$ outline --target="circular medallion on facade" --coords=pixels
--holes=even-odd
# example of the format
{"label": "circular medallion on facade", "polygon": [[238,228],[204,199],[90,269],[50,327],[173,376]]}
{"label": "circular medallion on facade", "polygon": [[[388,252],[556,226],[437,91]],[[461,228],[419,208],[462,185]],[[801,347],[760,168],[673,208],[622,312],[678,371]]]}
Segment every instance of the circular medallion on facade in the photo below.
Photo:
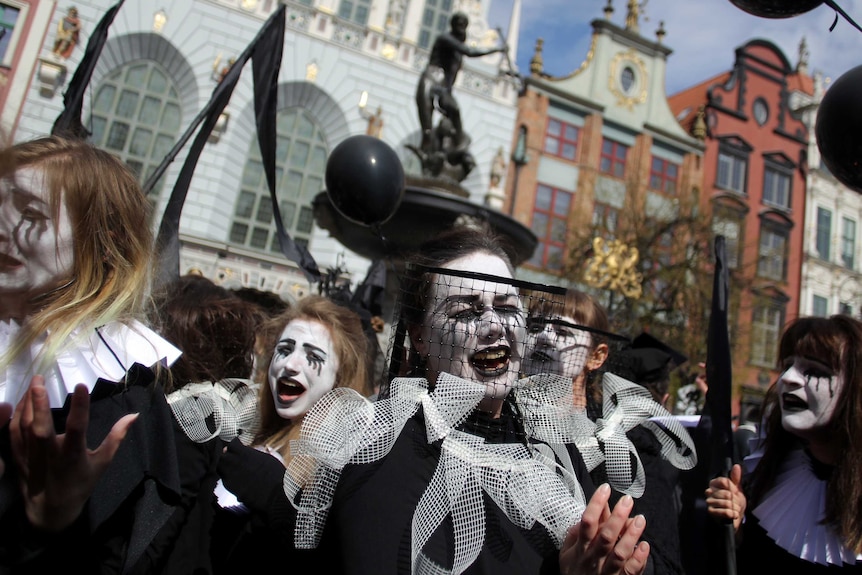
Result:
{"label": "circular medallion on facade", "polygon": [[609,91],[617,98],[617,104],[632,110],[634,105],[644,103],[647,97],[647,78],[646,69],[643,61],[633,49],[625,52],[619,52],[611,59],[609,74]]}

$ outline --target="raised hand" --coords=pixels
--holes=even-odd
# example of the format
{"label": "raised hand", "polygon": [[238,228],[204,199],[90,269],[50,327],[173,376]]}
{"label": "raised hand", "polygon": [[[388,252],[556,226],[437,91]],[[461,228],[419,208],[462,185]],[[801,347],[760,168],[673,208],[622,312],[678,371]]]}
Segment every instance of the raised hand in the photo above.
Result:
{"label": "raised hand", "polygon": [[745,513],[747,500],[741,488],[742,470],[740,464],[736,464],[731,468],[730,477],[717,477],[711,480],[705,494],[708,513],[716,519],[733,521],[734,530],[738,530]]}
{"label": "raised hand", "polygon": [[16,407],[10,426],[11,446],[18,472],[28,520],[35,527],[48,531],[58,531],[70,525],[81,513],[95,486],[112,459],[138,414],[128,414],[119,419],[97,449],[91,451],[86,444],[86,435],[89,419],[89,394],[86,386],[78,384],[74,389],[64,434],[56,435],[43,377],[36,375],[31,380],[30,387]]}
{"label": "raised hand", "polygon": [[570,528],[564,541],[560,553],[560,571],[562,575],[641,575],[645,570],[650,548],[647,542],[638,542],[646,526],[645,518],[639,515],[632,519],[629,518],[633,505],[633,499],[627,495],[622,497],[611,512],[607,504],[612,490],[607,484],[603,484],[596,491],[590,500],[579,523]]}

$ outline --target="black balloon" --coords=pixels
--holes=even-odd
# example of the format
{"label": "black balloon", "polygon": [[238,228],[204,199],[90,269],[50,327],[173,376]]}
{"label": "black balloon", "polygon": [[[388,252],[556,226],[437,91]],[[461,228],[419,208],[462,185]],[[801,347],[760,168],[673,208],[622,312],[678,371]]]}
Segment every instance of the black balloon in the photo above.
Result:
{"label": "black balloon", "polygon": [[793,17],[811,10],[822,4],[824,0],[731,0],[732,3],[741,9],[753,15],[766,18],[776,19]]}
{"label": "black balloon", "polygon": [[862,66],[858,66],[846,72],[830,85],[823,97],[818,110],[815,125],[815,137],[823,162],[829,170],[841,183],[858,192],[862,192]]}
{"label": "black balloon", "polygon": [[325,174],[325,182],[329,199],[342,216],[356,223],[369,226],[382,224],[389,220],[399,207],[404,194],[405,184],[405,176],[401,162],[394,150],[383,141],[375,137],[364,135],[358,135],[349,137],[337,145],[328,159]]}

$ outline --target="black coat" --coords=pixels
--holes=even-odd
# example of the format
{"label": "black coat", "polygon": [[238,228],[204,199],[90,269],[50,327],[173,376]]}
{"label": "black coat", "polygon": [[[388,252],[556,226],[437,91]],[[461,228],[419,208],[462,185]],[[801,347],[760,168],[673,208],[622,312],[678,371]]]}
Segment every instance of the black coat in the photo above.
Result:
{"label": "black coat", "polygon": [[[342,471],[319,546],[313,551],[298,552],[290,547],[294,516],[281,488],[281,475],[277,467],[264,460],[274,458],[247,448],[245,453],[268,468],[267,472],[247,462],[220,469],[227,487],[242,499],[242,491],[262,500],[255,510],[262,515],[255,520],[258,529],[245,530],[241,536],[256,543],[239,542],[233,547],[244,555],[231,558],[231,565],[245,565],[276,549],[281,563],[292,566],[306,564],[319,573],[352,575],[405,575],[411,572],[412,521],[416,507],[437,468],[441,452],[441,441],[429,444],[421,409],[405,426],[388,455],[372,463],[346,466]],[[523,575],[559,572],[558,551],[545,528],[538,524],[528,531],[517,527],[486,494],[483,507],[486,529],[482,550],[465,574]],[[476,412],[459,429],[482,436],[490,443],[522,441],[511,418],[489,419]],[[424,547],[424,553],[439,564],[452,567],[452,517],[447,517]],[[593,495],[594,488],[579,453],[572,446],[569,451],[588,500]],[[273,529],[282,530],[281,534],[272,534]]]}
{"label": "black coat", "polygon": [[[26,519],[10,450],[8,429],[4,429],[0,438],[0,454],[7,463],[6,472],[0,481],[0,573],[58,573],[63,572],[145,574],[205,574],[210,572],[208,545],[212,510],[212,492],[217,476],[215,470],[222,445],[217,440],[202,444],[192,443],[176,423],[160,386],[149,369],[136,365],[128,372],[123,385],[100,380],[92,390],[87,441],[89,448],[98,446],[118,419],[128,413],[140,413],[77,521],[60,533],[46,534],[31,527]],[[57,432],[62,434],[69,402],[65,408],[53,410]]]}

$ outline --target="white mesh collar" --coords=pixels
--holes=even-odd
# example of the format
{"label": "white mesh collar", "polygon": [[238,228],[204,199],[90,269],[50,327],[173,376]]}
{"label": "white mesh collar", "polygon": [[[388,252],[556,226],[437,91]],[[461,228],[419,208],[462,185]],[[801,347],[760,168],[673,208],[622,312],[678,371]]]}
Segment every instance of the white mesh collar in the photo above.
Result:
{"label": "white mesh collar", "polygon": [[207,381],[188,384],[166,396],[167,401],[179,425],[192,441],[202,443],[218,437],[227,442],[237,437],[246,445],[251,443],[259,425],[257,398],[259,384],[247,379],[227,378],[214,383]]}
{"label": "white mesh collar", "polygon": [[[361,464],[373,462],[388,454],[408,419],[423,407],[428,443],[442,440],[441,456],[436,470],[414,513],[412,547],[413,573],[420,575],[459,574],[472,564],[481,550],[485,534],[482,492],[492,498],[514,524],[527,529],[537,522],[545,526],[557,545],[561,545],[567,529],[580,520],[586,504],[580,485],[565,483],[544,457],[538,456],[521,444],[486,444],[482,438],[456,429],[484,397],[485,386],[446,374],[441,374],[433,392],[429,394],[426,380],[419,378],[402,378],[392,381],[391,396],[373,403],[352,390],[338,388],[325,396],[306,414],[300,436],[291,446],[293,456],[285,475],[285,491],[298,510],[294,544],[299,548],[317,547],[342,468],[348,463]],[[421,552],[425,544],[447,515],[453,517],[455,555],[452,570],[436,564]]]}
{"label": "white mesh collar", "polygon": [[603,379],[603,416],[594,422],[587,417],[585,410],[573,408],[572,399],[571,380],[560,376],[543,374],[521,380],[516,388],[516,396],[524,417],[524,424],[531,436],[549,444],[558,457],[567,457],[562,445],[572,443],[576,445],[590,471],[605,461],[609,483],[617,490],[639,498],[643,494],[645,486],[644,470],[636,448],[625,434],[639,425],[650,431],[660,442],[662,456],[679,469],[690,469],[695,466],[697,459],[693,441],[685,428],[666,410],[654,401],[646,388],[611,373],[605,373]]}

